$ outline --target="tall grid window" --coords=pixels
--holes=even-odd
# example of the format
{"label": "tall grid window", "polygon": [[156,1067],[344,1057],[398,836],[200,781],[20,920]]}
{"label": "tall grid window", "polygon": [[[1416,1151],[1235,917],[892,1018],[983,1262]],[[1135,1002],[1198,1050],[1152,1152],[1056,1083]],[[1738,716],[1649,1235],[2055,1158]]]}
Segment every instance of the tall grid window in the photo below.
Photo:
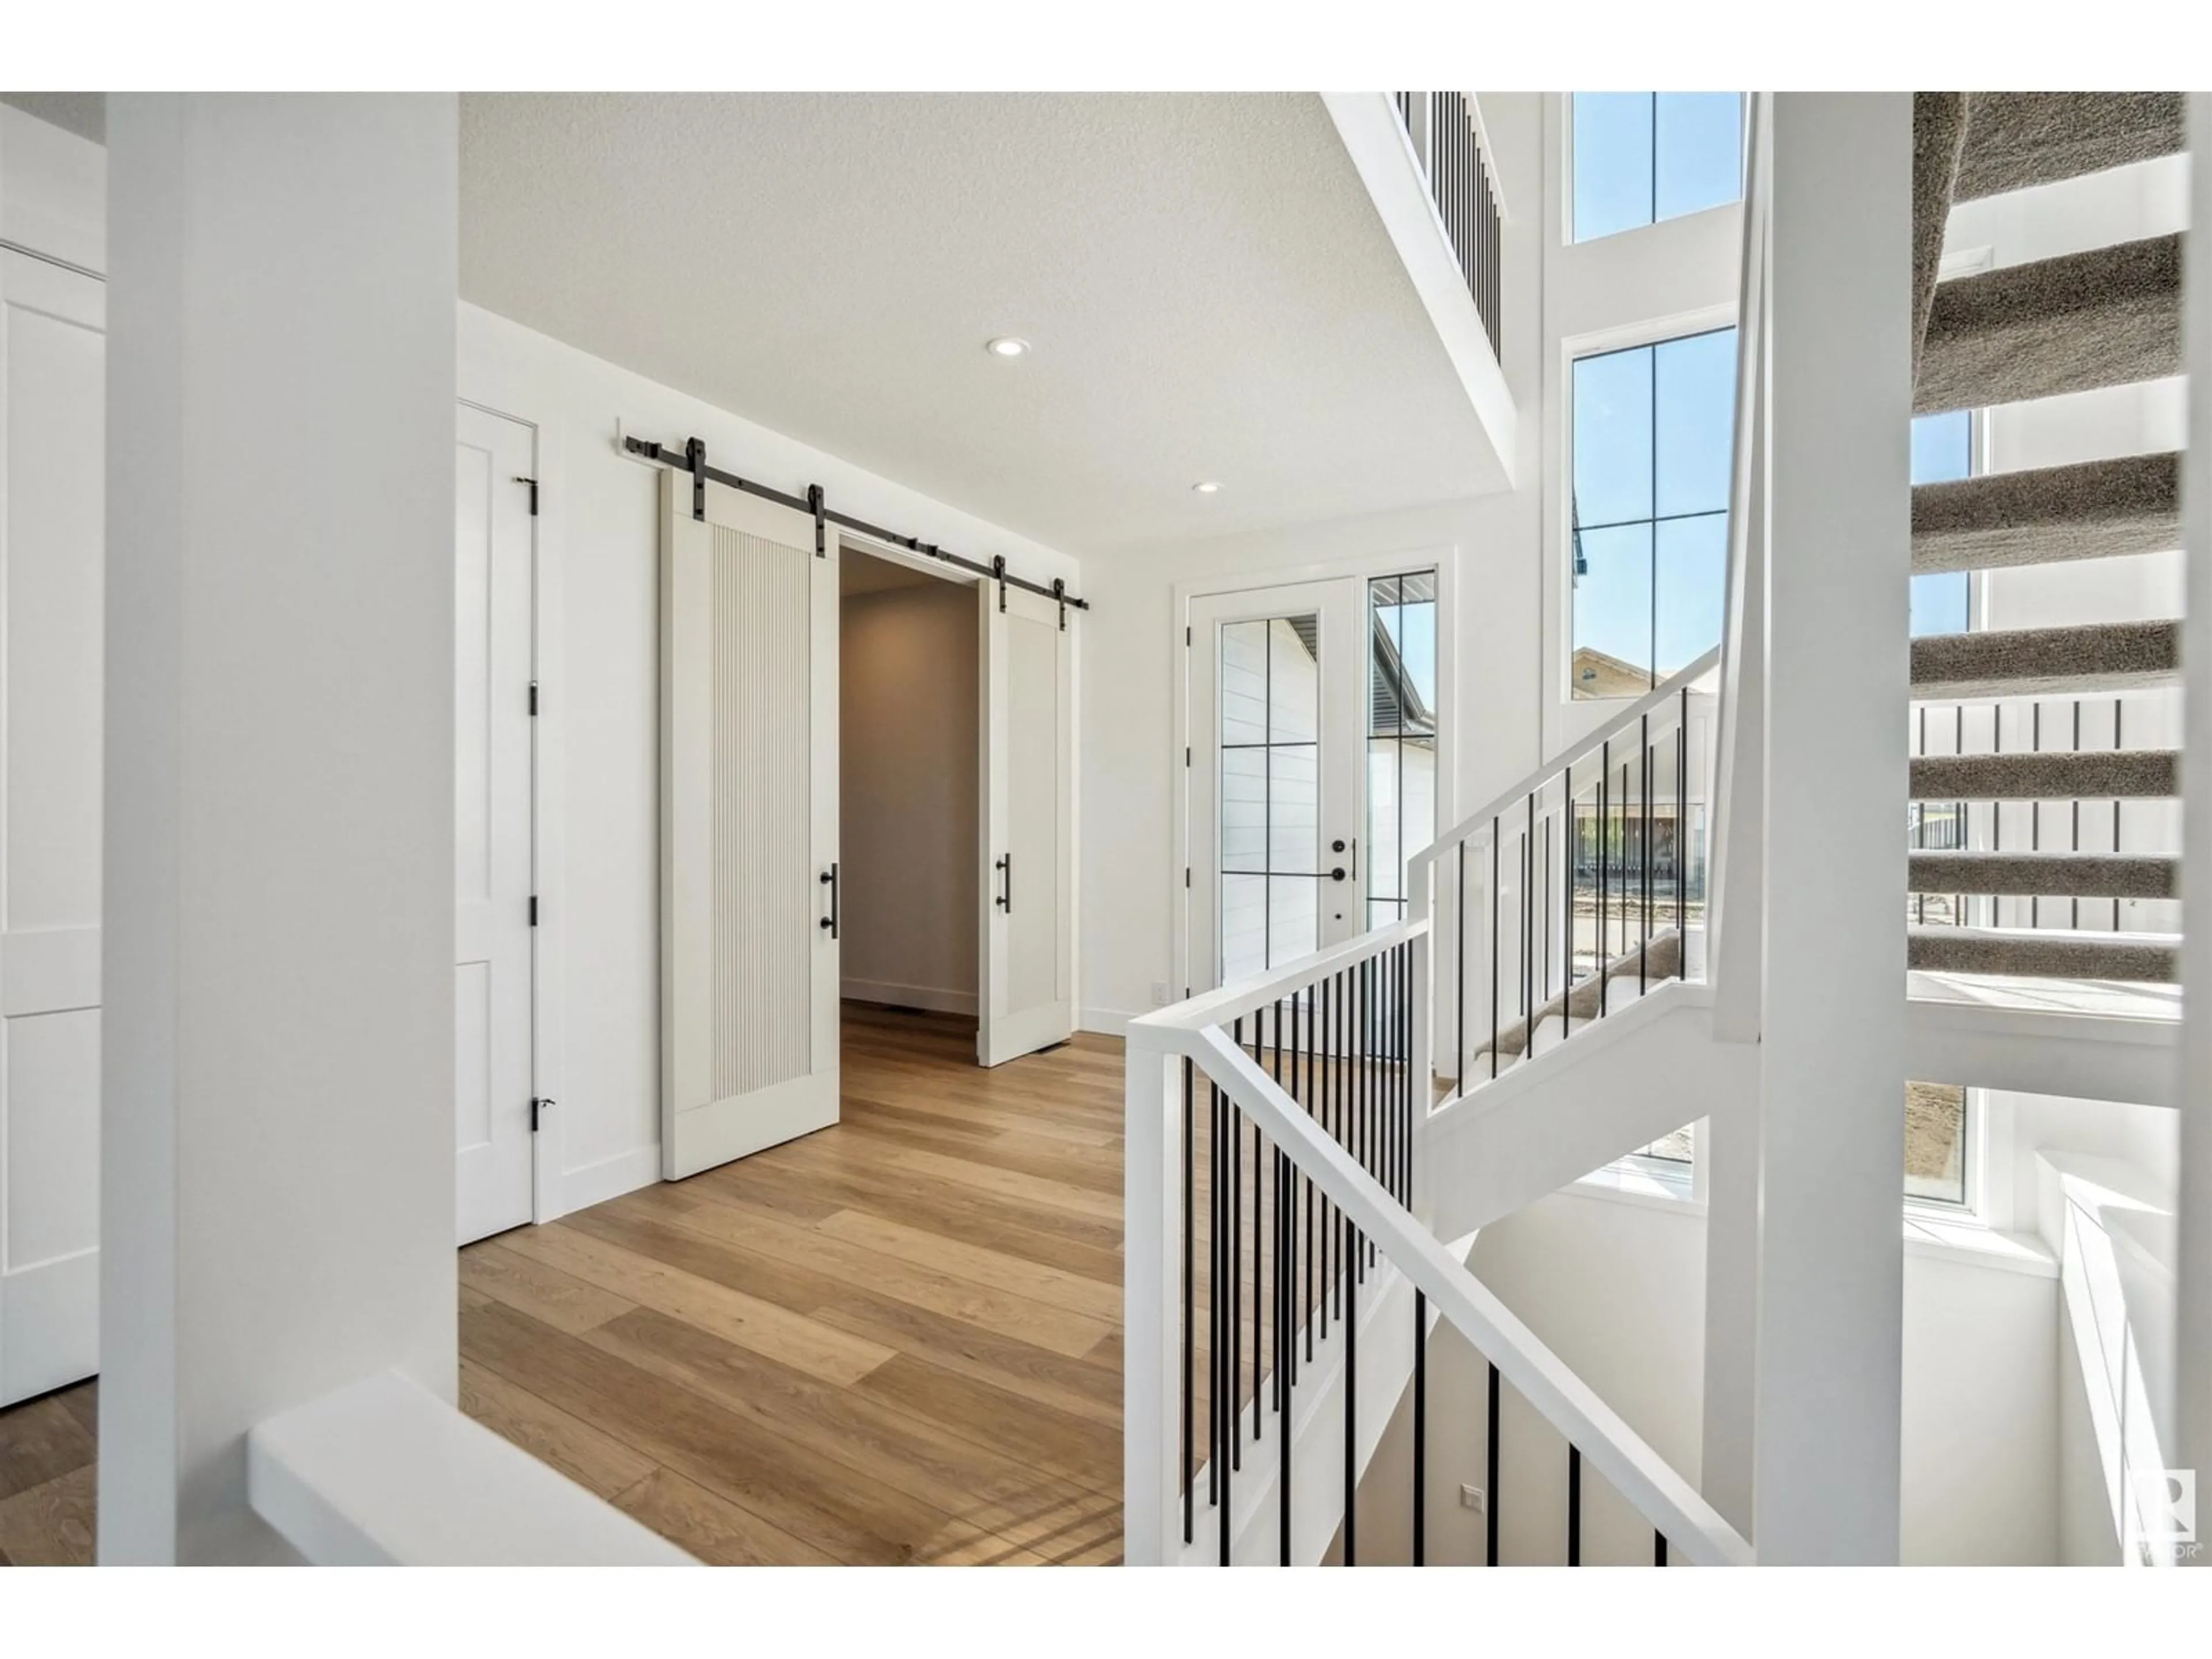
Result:
{"label": "tall grid window", "polygon": [[[1911,428],[1911,481],[1914,485],[1955,481],[1972,476],[1974,469],[1972,411],[1962,410],[1917,416]],[[1970,583],[1967,571],[1916,574],[1911,580],[1911,634],[1914,635],[1966,632],[1970,626]]]}
{"label": "tall grid window", "polygon": [[1319,616],[1310,613],[1226,623],[1220,630],[1219,829],[1220,978],[1225,983],[1276,966],[1319,948]]}
{"label": "tall grid window", "polygon": [[1437,608],[1435,573],[1428,571],[1371,579],[1368,586],[1369,641],[1367,771],[1368,927],[1401,920],[1406,912],[1406,861],[1431,844],[1435,831],[1437,735]]}
{"label": "tall grid window", "polygon": [[1572,240],[1588,241],[1737,200],[1741,198],[1744,100],[1740,93],[1577,93],[1572,94]]}
{"label": "tall grid window", "polygon": [[1640,696],[1717,644],[1722,630],[1735,392],[1735,330],[1731,327],[1577,359],[1571,372],[1572,420],[1571,567],[1572,604],[1571,696],[1579,699]]}

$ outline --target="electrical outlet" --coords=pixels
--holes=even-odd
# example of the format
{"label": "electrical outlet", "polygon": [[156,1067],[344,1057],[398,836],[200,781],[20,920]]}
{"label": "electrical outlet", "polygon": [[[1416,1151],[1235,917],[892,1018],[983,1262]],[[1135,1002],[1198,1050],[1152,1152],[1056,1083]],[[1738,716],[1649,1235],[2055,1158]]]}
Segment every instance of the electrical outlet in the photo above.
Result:
{"label": "electrical outlet", "polygon": [[1460,1489],[1460,1500],[1462,1507],[1479,1514],[1483,1513],[1485,1509],[1485,1493],[1482,1488],[1468,1484],[1462,1484]]}
{"label": "electrical outlet", "polygon": [[1151,987],[1152,1004],[1156,1008],[1168,1006],[1174,1000],[1169,983],[1165,981],[1154,981]]}

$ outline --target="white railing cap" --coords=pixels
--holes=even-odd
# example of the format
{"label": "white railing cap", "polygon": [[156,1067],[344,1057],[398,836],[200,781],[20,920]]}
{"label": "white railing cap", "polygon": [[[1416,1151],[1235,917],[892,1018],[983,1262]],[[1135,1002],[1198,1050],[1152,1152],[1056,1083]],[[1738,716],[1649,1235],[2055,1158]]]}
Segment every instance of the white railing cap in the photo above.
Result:
{"label": "white railing cap", "polygon": [[1130,1042],[1148,1040],[1156,1047],[1167,1034],[1191,1032],[1225,1024],[1264,1006],[1268,1006],[1349,966],[1428,933],[1431,926],[1428,917],[1396,922],[1296,959],[1263,975],[1234,982],[1133,1019],[1127,1030]]}

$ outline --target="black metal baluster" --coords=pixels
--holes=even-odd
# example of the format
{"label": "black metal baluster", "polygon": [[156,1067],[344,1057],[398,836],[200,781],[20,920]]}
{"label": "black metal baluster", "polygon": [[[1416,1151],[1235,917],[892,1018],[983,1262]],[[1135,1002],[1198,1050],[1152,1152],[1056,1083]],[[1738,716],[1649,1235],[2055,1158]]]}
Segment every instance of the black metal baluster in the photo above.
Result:
{"label": "black metal baluster", "polygon": [[1275,1152],[1277,1190],[1277,1345],[1276,1394],[1279,1419],[1279,1517],[1281,1565],[1291,1565],[1292,1468],[1291,1376],[1285,1358],[1295,1345],[1286,1350],[1279,1334],[1291,1327],[1290,1310],[1294,1278],[1282,1270],[1283,1263],[1293,1247],[1292,1214],[1290,1208],[1291,1181],[1290,1161],[1279,1146]]}
{"label": "black metal baluster", "polygon": [[1677,785],[1675,842],[1675,902],[1677,930],[1681,940],[1676,977],[1686,976],[1687,954],[1685,901],[1689,841],[1689,804],[1687,800],[1688,758],[1687,754],[1688,714],[1688,689],[1686,685],[1681,691],[1677,732]]}
{"label": "black metal baluster", "polygon": [[1567,1565],[1579,1566],[1581,1550],[1581,1460],[1578,1449],[1570,1443],[1568,1475]]}
{"label": "black metal baluster", "polygon": [[1499,957],[1498,931],[1502,920],[1502,905],[1499,899],[1500,857],[1500,827],[1498,819],[1493,817],[1492,838],[1492,857],[1490,927],[1492,954],[1490,978],[1492,1027],[1490,1051],[1492,1079],[1498,1075],[1499,1059]]}
{"label": "black metal baluster", "polygon": [[1663,1568],[1668,1565],[1668,1544],[1664,1533],[1654,1528],[1654,1566]]}
{"label": "black metal baluster", "polygon": [[1221,1364],[1227,1347],[1222,1317],[1226,1300],[1222,1268],[1226,1186],[1221,1166],[1224,1097],[1218,1085],[1210,1084],[1208,1145],[1208,1237],[1209,1394],[1208,1434],[1209,1501],[1218,1505],[1224,1504],[1221,1490],[1223,1455]]}
{"label": "black metal baluster", "polygon": [[1467,1057],[1465,1047],[1466,1005],[1464,979],[1464,968],[1466,960],[1464,917],[1466,904],[1466,840],[1457,842],[1457,901],[1455,912],[1455,931],[1454,972],[1453,975],[1455,998],[1455,1085],[1459,1092],[1465,1093],[1467,1083]]}
{"label": "black metal baluster", "polygon": [[[1322,979],[1312,990],[1313,1001],[1305,1021],[1305,1115],[1321,1122],[1321,1062],[1328,1059],[1328,1047],[1321,1042],[1321,1010],[1329,994],[1329,981]],[[1310,1364],[1314,1357],[1314,1207],[1322,1197],[1311,1176],[1300,1176],[1305,1193],[1305,1299],[1298,1307],[1298,1324],[1305,1328],[1305,1358]]]}
{"label": "black metal baluster", "polygon": [[1596,945],[1593,967],[1598,979],[1598,1018],[1601,1018],[1607,1010],[1609,944],[1607,915],[1610,811],[1610,741],[1602,745],[1597,806],[1597,854]]}
{"label": "black metal baluster", "polygon": [[1425,1515],[1426,1307],[1425,1294],[1417,1290],[1414,1299],[1415,1340],[1413,1432],[1413,1565],[1425,1565]]}
{"label": "black metal baluster", "polygon": [[1576,821],[1576,805],[1570,765],[1563,770],[1563,897],[1562,924],[1564,934],[1563,971],[1562,1041],[1570,1035],[1576,949],[1574,929],[1574,903],[1578,845]]}
{"label": "black metal baluster", "polygon": [[1535,1053],[1536,999],[1534,955],[1534,878],[1535,794],[1532,790],[1527,799],[1528,826],[1522,838],[1523,850],[1520,911],[1522,923],[1522,969],[1524,1030],[1524,1057],[1533,1059]]}
{"label": "black metal baluster", "polygon": [[1648,989],[1649,951],[1652,932],[1652,907],[1651,851],[1652,832],[1652,758],[1649,736],[1650,720],[1648,714],[1641,718],[1639,748],[1641,761],[1642,828],[1639,868],[1643,911],[1638,970],[1639,993]]}
{"label": "black metal baluster", "polygon": [[1194,1141],[1193,1061],[1187,1055],[1182,1060],[1182,1472],[1183,1486],[1183,1540],[1187,1546],[1193,1540],[1194,1521],[1194,1473],[1193,1457],[1195,1356],[1194,1329]]}
{"label": "black metal baluster", "polygon": [[[1230,1182],[1230,1293],[1228,1435],[1232,1468],[1241,1469],[1242,1436],[1237,1428],[1241,1405],[1241,1370],[1243,1327],[1242,1113],[1231,1099],[1228,1121],[1231,1162]],[[1242,1048],[1243,1019],[1234,1023],[1233,1038]],[[1255,1026],[1255,1051],[1259,1042]]]}
{"label": "black metal baluster", "polygon": [[1500,1411],[1501,1378],[1496,1364],[1488,1366],[1486,1478],[1489,1486],[1485,1504],[1486,1565],[1498,1565],[1499,1541],[1500,1462]]}

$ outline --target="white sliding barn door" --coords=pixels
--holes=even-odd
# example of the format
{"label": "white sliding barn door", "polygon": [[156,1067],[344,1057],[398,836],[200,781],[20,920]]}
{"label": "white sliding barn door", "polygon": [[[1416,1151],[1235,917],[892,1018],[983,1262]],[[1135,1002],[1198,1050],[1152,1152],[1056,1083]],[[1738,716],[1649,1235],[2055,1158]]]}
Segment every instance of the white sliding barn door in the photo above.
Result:
{"label": "white sliding barn door", "polygon": [[839,1115],[838,775],[838,542],[833,532],[819,557],[811,517],[710,482],[705,488],[706,520],[694,519],[690,476],[664,473],[661,515],[663,1174],[673,1181],[836,1122]]}
{"label": "white sliding barn door", "polygon": [[462,1243],[528,1222],[533,1215],[532,1048],[532,739],[531,710],[534,556],[530,507],[534,453],[532,430],[519,422],[464,404],[458,411],[456,470],[456,1084],[458,1232]]}
{"label": "white sliding barn door", "polygon": [[978,1058],[990,1066],[1067,1040],[1073,1026],[1073,713],[1072,647],[1057,602],[987,580],[976,585],[981,605],[983,868],[981,886]]}
{"label": "white sliding barn door", "polygon": [[0,1407],[81,1378],[97,1370],[104,533],[104,291],[97,279],[0,249]]}

